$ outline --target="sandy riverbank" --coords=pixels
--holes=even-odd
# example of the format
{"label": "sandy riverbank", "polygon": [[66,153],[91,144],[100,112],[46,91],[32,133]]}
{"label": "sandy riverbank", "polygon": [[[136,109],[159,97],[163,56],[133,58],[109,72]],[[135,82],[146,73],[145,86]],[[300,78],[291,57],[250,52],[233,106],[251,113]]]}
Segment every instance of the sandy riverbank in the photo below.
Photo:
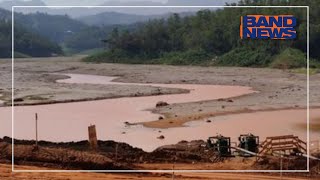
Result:
{"label": "sandy riverbank", "polygon": [[[17,59],[15,63],[15,92],[16,104],[35,104],[90,100],[131,96],[159,95],[169,93],[186,93],[188,91],[175,88],[136,85],[132,84],[79,84],[56,83],[56,80],[68,78],[65,74],[71,73],[110,76],[119,76],[113,81],[130,83],[177,84],[199,84],[237,86],[248,86],[260,92],[258,93],[227,99],[206,100],[199,102],[188,102],[173,104],[167,106],[149,109],[153,112],[164,115],[165,119],[160,121],[156,118],[144,119],[138,121],[146,121],[145,127],[153,127],[149,130],[155,132],[150,141],[160,135],[158,131],[163,133],[166,137],[170,138],[170,133],[165,130],[158,130],[158,128],[179,127],[190,121],[197,120],[204,120],[220,114],[222,119],[226,119],[223,115],[229,115],[243,113],[250,113],[268,110],[287,109],[303,110],[306,106],[306,76],[302,74],[296,74],[286,71],[273,69],[253,68],[218,67],[165,66],[157,65],[132,65],[110,64],[90,64],[79,61],[80,57],[70,57],[72,58]],[[10,83],[11,63],[7,60],[0,60],[1,86],[0,93],[4,95],[1,99],[10,102]],[[66,127],[73,127],[72,123],[81,124],[85,127],[97,119],[97,114],[88,116],[86,121],[80,122],[76,120],[82,115],[72,113],[73,118],[67,117],[68,121],[63,120],[68,116],[60,116],[46,125],[52,128],[58,125],[57,120],[66,122]],[[310,105],[314,107],[319,106],[320,93],[316,90],[320,84],[319,73],[310,77]],[[304,126],[306,122],[305,113],[299,114],[300,119],[283,121],[283,123],[293,122],[290,126],[290,133],[300,128],[300,133],[305,132]],[[205,126],[212,126],[211,133],[225,133],[215,123],[209,125],[201,124]],[[132,128],[119,131],[117,137],[125,133],[131,133],[139,135],[137,129]],[[78,139],[73,140],[85,139],[86,135],[81,131]],[[277,123],[270,123],[270,127],[279,127]],[[28,117],[32,118],[34,111],[29,111]],[[259,123],[257,117],[250,124]],[[178,139],[173,142],[162,141],[162,144],[169,143],[175,143]],[[6,117],[10,120],[10,113],[8,109]],[[89,105],[99,101],[87,101]],[[122,117],[121,121],[133,121]],[[111,138],[110,134],[99,136]],[[207,137],[207,133],[196,138]],[[59,141],[59,138],[50,136],[54,140]],[[284,115],[274,115],[279,118]],[[244,120],[238,117],[232,119]],[[122,122],[118,126],[124,126]],[[78,134],[73,131],[73,135]],[[284,131],[279,131],[278,134]]]}
{"label": "sandy riverbank", "polygon": [[[259,94],[241,97],[232,102],[215,101],[181,104],[156,109],[160,113],[178,114],[179,115],[196,113],[200,109],[204,112],[209,112],[222,109],[223,105],[227,111],[247,107],[252,109],[265,107],[268,108],[306,106],[306,76],[302,74],[297,74],[286,71],[273,69],[253,68],[219,67],[166,66],[162,65],[132,65],[110,64],[90,64],[79,61],[80,57],[61,57],[53,58],[16,59],[15,64],[15,88],[16,92],[15,97],[24,99],[21,101],[17,100],[16,104],[27,103],[40,103],[54,101],[81,100],[89,100],[93,98],[109,98],[123,96],[138,96],[155,94],[159,93],[159,89],[152,87],[140,87],[132,86],[69,84],[56,84],[55,80],[62,78],[61,75],[49,75],[49,73],[67,73],[86,74],[110,76],[121,76],[115,81],[136,83],[187,84],[237,85],[242,86],[248,86],[260,92]],[[4,95],[0,99],[8,101],[11,95],[11,64],[10,60],[0,60],[1,77],[0,86],[0,93]],[[310,77],[310,105],[319,105],[320,99],[320,92],[318,91],[320,84],[320,73]],[[180,90],[171,90],[160,88],[160,93],[176,93]]]}

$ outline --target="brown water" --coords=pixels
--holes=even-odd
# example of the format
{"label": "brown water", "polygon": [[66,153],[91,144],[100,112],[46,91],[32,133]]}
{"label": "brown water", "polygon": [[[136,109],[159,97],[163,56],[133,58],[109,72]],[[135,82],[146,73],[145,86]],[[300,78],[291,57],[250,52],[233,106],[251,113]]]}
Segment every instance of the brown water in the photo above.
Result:
{"label": "brown water", "polygon": [[[43,140],[54,141],[74,141],[87,139],[87,126],[94,123],[97,127],[98,138],[102,140],[113,140],[126,142],[134,146],[142,148],[148,152],[162,145],[176,143],[182,140],[204,139],[217,133],[221,133],[227,136],[231,136],[234,142],[239,134],[251,132],[263,137],[272,135],[295,134],[305,138],[307,132],[302,130],[297,131],[293,126],[297,123],[306,122],[306,110],[293,110],[266,112],[262,112],[216,117],[212,123],[207,123],[200,121],[187,123],[185,127],[162,129],[160,134],[159,129],[147,128],[140,126],[125,127],[124,122],[138,122],[156,120],[160,116],[145,110],[155,106],[156,102],[161,101],[165,101],[169,103],[179,103],[218,99],[238,96],[255,92],[250,87],[232,86],[202,85],[178,84],[151,84],[155,86],[190,89],[191,93],[182,94],[140,97],[133,97],[81,102],[44,105],[15,107],[14,118],[14,137],[21,139],[34,139],[34,114],[36,111],[39,115],[39,138]],[[130,84],[124,83],[111,82],[115,77],[96,76],[90,75],[69,74],[70,79],[58,80],[59,83],[77,83],[100,84]],[[0,110],[1,121],[4,122],[4,126],[0,125],[0,136],[11,135],[11,108],[3,106]],[[161,135],[165,135],[165,140],[160,140],[156,138]],[[320,116],[320,110],[316,110],[315,116]],[[144,84],[134,84],[137,85],[146,85]]]}

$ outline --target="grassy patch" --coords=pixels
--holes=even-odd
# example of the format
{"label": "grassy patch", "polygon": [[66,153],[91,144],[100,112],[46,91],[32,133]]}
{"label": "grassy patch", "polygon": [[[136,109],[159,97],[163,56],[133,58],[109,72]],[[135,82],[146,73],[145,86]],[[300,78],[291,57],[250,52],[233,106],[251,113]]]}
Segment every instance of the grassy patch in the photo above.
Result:
{"label": "grassy patch", "polygon": [[[297,49],[288,48],[280,52],[280,54],[273,55],[267,48],[257,48],[239,47],[241,48],[236,48],[218,57],[212,52],[208,52],[200,48],[183,51],[164,52],[160,52],[157,54],[152,55],[148,54],[135,54],[119,49],[104,51],[99,51],[83,59],[87,62],[108,63],[142,64],[156,64],[179,65],[184,65],[227,66],[250,67],[268,67],[284,69],[296,69],[292,72],[303,73],[305,70],[301,67],[306,67],[306,54]],[[317,60],[310,59],[311,74],[317,73],[320,68],[320,64]]]}
{"label": "grassy patch", "polygon": [[199,49],[201,50],[190,50],[183,52],[176,52],[164,53],[160,58],[156,59],[153,60],[153,63],[161,64],[178,65],[203,65],[208,64],[208,63],[213,56],[209,54],[203,50]]}
{"label": "grassy patch", "polygon": [[104,51],[106,50],[103,48],[94,48],[96,49],[91,49],[83,51],[82,51],[76,54],[83,55],[92,55],[103,52]]}
{"label": "grassy patch", "polygon": [[48,100],[48,98],[46,97],[44,97],[36,95],[30,95],[25,97],[22,99],[29,100],[38,100],[36,101],[44,100]]}
{"label": "grassy patch", "polygon": [[242,47],[240,48],[236,48],[218,58],[217,62],[215,63],[216,65],[229,66],[251,67],[263,67],[267,66],[270,62],[272,58],[270,54],[270,53],[263,49],[257,49],[253,50],[246,47]]}
{"label": "grassy patch", "polygon": [[15,58],[29,58],[32,56],[29,56],[29,55],[18,52],[15,51],[14,54]]}
{"label": "grassy patch", "polygon": [[[298,68],[296,69],[289,70],[291,71],[289,72],[302,74],[307,74],[307,68]],[[314,75],[315,74],[320,73],[320,69],[314,68],[309,68],[309,71],[310,75]]]}
{"label": "grassy patch", "polygon": [[163,53],[159,56],[161,57],[150,58],[146,58],[149,56],[139,54],[137,55],[133,55],[121,50],[115,50],[113,51],[109,51],[99,52],[85,58],[84,57],[84,61],[91,62],[98,62],[115,63],[138,64],[157,64],[180,65],[203,65],[208,63],[213,56],[209,54],[202,50],[191,50],[183,52],[177,52]]}
{"label": "grassy patch", "polygon": [[306,59],[306,55],[301,51],[297,49],[289,48],[287,48],[274,58],[273,63],[272,61],[271,66],[272,68],[287,69],[291,69],[295,68],[306,67],[307,63]]}

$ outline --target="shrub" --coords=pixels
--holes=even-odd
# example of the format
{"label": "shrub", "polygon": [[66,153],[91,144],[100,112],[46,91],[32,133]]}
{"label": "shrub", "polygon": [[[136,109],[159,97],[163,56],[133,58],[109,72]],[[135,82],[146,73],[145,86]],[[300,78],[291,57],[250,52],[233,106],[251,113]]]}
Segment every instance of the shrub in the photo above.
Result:
{"label": "shrub", "polygon": [[269,53],[264,49],[250,49],[247,47],[242,47],[240,48],[236,48],[218,58],[217,62],[215,63],[216,65],[231,66],[252,67],[262,67],[267,66],[270,62],[272,58],[271,54]]}
{"label": "shrub", "polygon": [[271,67],[276,68],[285,69],[289,69],[302,67],[306,67],[307,63],[306,59],[306,55],[301,51],[297,49],[290,48],[286,48],[288,49],[283,50],[280,54],[276,56],[271,64]]}

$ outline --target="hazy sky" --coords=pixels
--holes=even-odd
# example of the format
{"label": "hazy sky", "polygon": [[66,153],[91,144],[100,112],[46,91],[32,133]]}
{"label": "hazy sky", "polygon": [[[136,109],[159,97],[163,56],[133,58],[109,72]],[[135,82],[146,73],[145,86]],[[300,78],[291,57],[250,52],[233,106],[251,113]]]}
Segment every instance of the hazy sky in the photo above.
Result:
{"label": "hazy sky", "polygon": [[[113,2],[116,1],[124,2],[128,2],[128,0],[45,0],[41,0],[44,2],[48,5],[97,5],[105,3],[109,1]],[[159,2],[164,3],[168,0],[129,0],[130,1],[146,1]]]}
{"label": "hazy sky", "polygon": [[[141,5],[151,6],[172,5],[170,6],[193,5],[206,6],[213,5],[218,6],[222,6],[226,3],[238,2],[238,0],[24,0],[30,2],[26,4],[24,3],[17,3],[23,0],[14,0],[12,1],[16,1],[15,5],[41,5],[43,1],[46,5],[65,6],[67,5],[72,6],[78,6],[99,5],[103,4],[104,5],[119,6],[117,5],[124,6],[122,5],[132,6],[136,5],[143,6]],[[22,12],[27,13],[40,11],[41,12],[46,12],[50,14],[67,14],[72,17],[76,17],[95,14],[105,11],[114,11],[123,13],[148,15],[155,14],[162,14],[172,12],[177,12],[196,11],[204,8],[170,8],[166,7],[160,8],[107,8],[83,9],[79,8],[72,8],[72,10],[58,11],[50,9],[44,8],[29,8],[21,7],[19,8],[15,8],[15,12]],[[12,9],[10,4],[8,8],[8,3],[6,3],[7,9]],[[5,0],[0,0],[0,2],[7,1]]]}
{"label": "hazy sky", "polygon": [[[219,5],[224,5],[226,1],[227,2],[237,2],[238,0],[12,0],[15,1],[41,1],[47,4],[48,5],[98,5],[109,2],[116,3],[122,3],[127,2],[131,3],[138,2],[150,2],[161,3],[165,4],[169,1],[171,5],[172,4],[184,4],[182,3],[191,4],[199,4],[204,5],[202,4]],[[9,1],[7,0],[0,0],[0,2],[5,1]]]}

